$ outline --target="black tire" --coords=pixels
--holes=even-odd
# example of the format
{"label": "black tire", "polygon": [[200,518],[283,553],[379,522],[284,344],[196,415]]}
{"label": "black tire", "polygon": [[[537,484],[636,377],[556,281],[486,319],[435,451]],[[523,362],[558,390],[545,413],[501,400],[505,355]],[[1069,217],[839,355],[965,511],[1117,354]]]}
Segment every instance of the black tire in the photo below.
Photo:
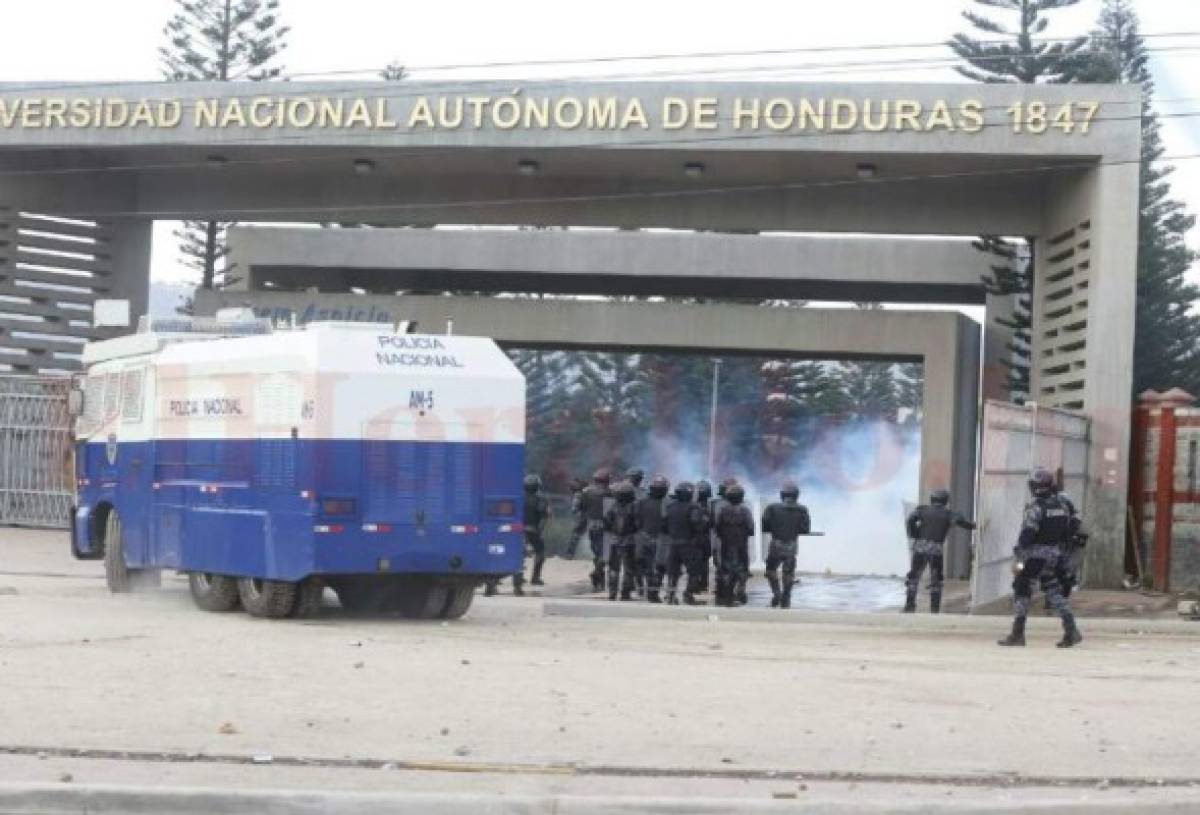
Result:
{"label": "black tire", "polygon": [[414,577],[399,582],[394,590],[397,594],[396,608],[403,616],[414,619],[436,619],[442,616],[448,602],[449,588],[446,584],[431,577]]}
{"label": "black tire", "polygon": [[238,594],[244,609],[253,616],[268,618],[279,618],[288,616],[292,610],[295,603],[298,584],[292,582],[240,577],[237,581]]}
{"label": "black tire", "polygon": [[195,603],[201,609],[212,612],[228,612],[237,609],[240,603],[237,579],[232,577],[207,573],[193,572],[188,575],[190,592]]}
{"label": "black tire", "polygon": [[131,571],[125,562],[122,527],[118,512],[112,508],[106,515],[104,537],[104,563],[106,584],[110,592],[116,594],[132,592]]}
{"label": "black tire", "polygon": [[290,616],[298,618],[308,618],[316,616],[322,607],[324,592],[324,584],[319,578],[309,577],[300,582],[297,589],[295,601],[291,610]]}
{"label": "black tire", "polygon": [[470,584],[464,585],[455,584],[448,587],[447,601],[440,614],[442,619],[459,619],[466,613],[472,604],[476,591],[476,586]]}
{"label": "black tire", "polygon": [[365,614],[380,613],[387,606],[387,596],[386,587],[380,580],[370,577],[361,577],[351,576],[329,581],[344,611],[353,614]]}

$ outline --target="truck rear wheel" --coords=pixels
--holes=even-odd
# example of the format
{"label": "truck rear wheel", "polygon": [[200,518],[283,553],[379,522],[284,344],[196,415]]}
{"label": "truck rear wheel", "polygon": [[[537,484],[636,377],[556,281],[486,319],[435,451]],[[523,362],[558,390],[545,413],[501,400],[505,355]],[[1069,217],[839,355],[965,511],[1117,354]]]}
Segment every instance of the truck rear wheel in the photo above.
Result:
{"label": "truck rear wheel", "polygon": [[466,585],[452,585],[448,587],[448,594],[446,603],[440,615],[443,619],[459,619],[465,614],[472,604],[476,591],[476,585],[470,584]]}
{"label": "truck rear wheel", "polygon": [[449,586],[431,577],[415,577],[401,581],[394,589],[397,609],[403,616],[415,619],[435,619],[441,617],[448,601]]}
{"label": "truck rear wheel", "polygon": [[191,572],[188,576],[190,592],[195,603],[201,609],[212,612],[228,612],[236,609],[239,604],[239,593],[236,579],[228,576],[199,572]]}
{"label": "truck rear wheel", "polygon": [[255,578],[238,578],[237,583],[238,592],[243,608],[253,616],[271,618],[287,617],[295,604],[297,589],[297,583]]}

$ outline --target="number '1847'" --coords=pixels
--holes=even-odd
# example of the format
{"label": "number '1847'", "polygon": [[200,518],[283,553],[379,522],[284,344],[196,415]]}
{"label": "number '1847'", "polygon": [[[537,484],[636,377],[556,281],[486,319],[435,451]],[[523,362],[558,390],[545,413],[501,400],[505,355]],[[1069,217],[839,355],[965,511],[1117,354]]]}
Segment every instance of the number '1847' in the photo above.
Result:
{"label": "number '1847'", "polygon": [[1030,102],[1017,102],[1006,109],[1013,126],[1014,133],[1042,134],[1053,128],[1068,134],[1077,133],[1087,135],[1100,107],[1100,102],[1076,102],[1053,106],[1041,101]]}

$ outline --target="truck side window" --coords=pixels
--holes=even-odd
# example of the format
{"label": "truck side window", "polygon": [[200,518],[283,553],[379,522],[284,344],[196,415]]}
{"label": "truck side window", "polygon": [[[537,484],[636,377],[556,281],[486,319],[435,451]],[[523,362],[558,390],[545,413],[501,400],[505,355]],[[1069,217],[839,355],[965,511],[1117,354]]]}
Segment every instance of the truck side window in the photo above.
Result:
{"label": "truck side window", "polygon": [[87,376],[84,387],[85,396],[84,411],[80,418],[81,434],[86,435],[91,433],[103,420],[104,410],[104,387],[105,377],[98,375]]}
{"label": "truck side window", "polygon": [[105,376],[104,401],[104,413],[103,418],[105,422],[114,419],[118,415],[120,396],[120,376],[116,373],[111,373]]}
{"label": "truck side window", "polygon": [[121,417],[123,422],[137,422],[141,420],[143,411],[143,392],[144,368],[138,367],[125,370],[122,375],[121,392]]}

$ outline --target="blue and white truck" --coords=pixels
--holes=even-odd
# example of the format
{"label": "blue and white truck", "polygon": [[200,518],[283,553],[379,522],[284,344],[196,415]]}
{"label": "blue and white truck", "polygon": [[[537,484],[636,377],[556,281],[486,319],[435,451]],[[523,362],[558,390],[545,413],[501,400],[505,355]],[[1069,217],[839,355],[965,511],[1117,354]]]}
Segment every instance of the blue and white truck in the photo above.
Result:
{"label": "blue and white truck", "polygon": [[314,614],[328,586],[347,609],[388,611],[421,618],[455,618],[465,613],[480,581],[520,570],[523,556],[522,501],[525,419],[525,379],[495,343],[485,338],[400,333],[380,324],[318,323],[294,330],[272,330],[268,321],[220,317],[150,321],[138,333],[86,345],[76,432],[77,505],[73,513],[72,548],[76,558],[104,560],[108,588],[123,593],[141,581],[155,582],[162,568],[185,572],[196,604],[210,611],[244,610],[263,618]]}

